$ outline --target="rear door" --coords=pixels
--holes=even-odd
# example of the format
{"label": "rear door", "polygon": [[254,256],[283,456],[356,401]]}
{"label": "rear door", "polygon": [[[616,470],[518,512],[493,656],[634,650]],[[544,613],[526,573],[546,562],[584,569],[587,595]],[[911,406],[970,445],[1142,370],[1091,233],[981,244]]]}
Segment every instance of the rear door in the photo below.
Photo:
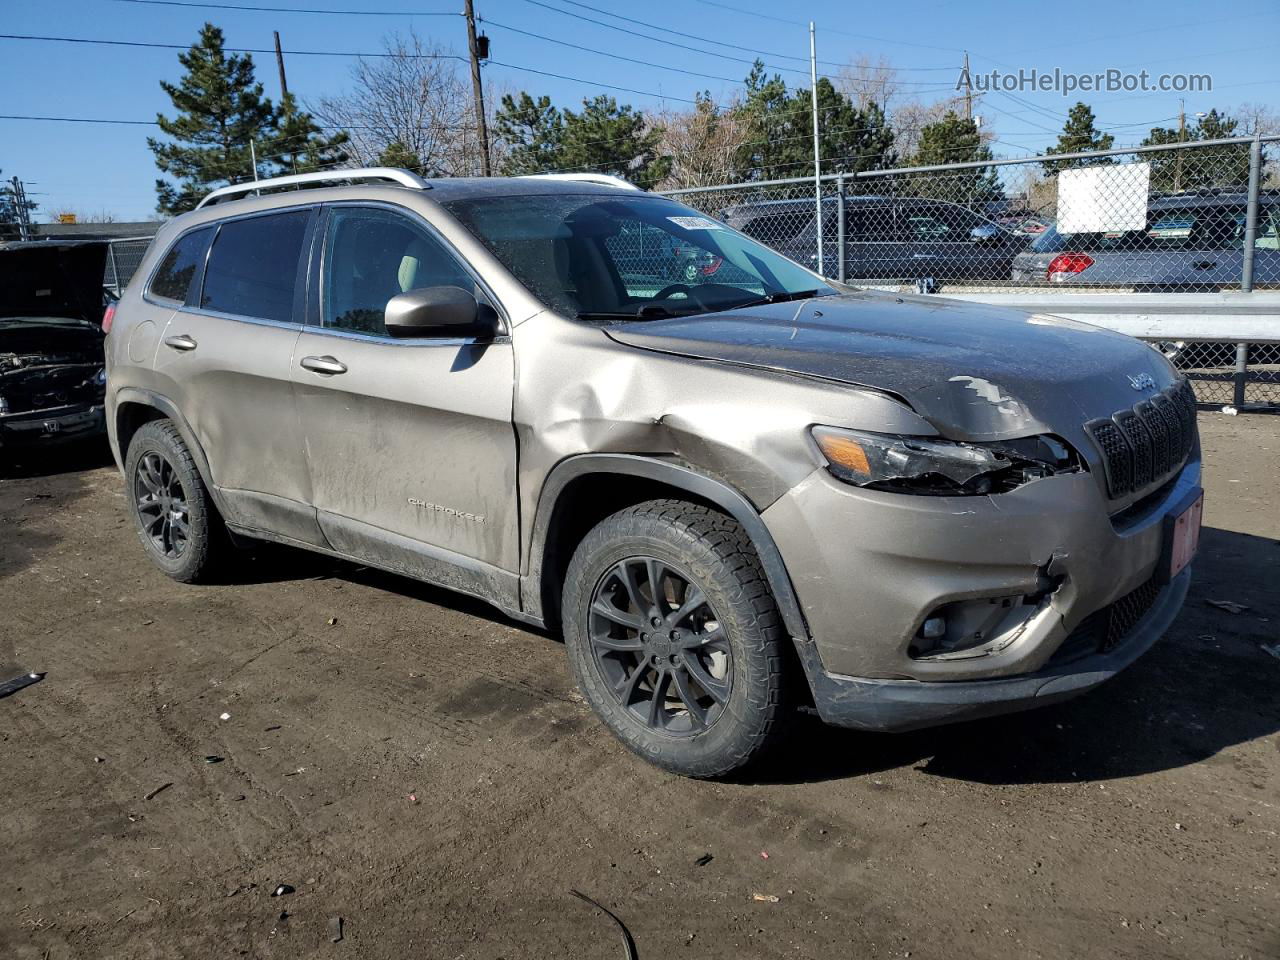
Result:
{"label": "rear door", "polygon": [[210,248],[199,287],[170,318],[156,355],[156,372],[172,384],[173,400],[189,423],[208,458],[214,484],[220,489],[231,522],[308,544],[323,544],[311,503],[310,480],[294,406],[290,374],[294,346],[301,332],[305,255],[317,208],[292,208],[220,222]]}
{"label": "rear door", "polygon": [[404,209],[384,205],[336,204],[327,208],[324,230],[315,242],[320,266],[310,286],[311,322],[297,344],[292,370],[318,519],[329,543],[343,553],[511,606],[515,604],[518,563],[516,508],[516,450],[512,416],[514,373],[511,339],[505,334],[488,343],[462,337],[399,339],[389,336],[382,318],[391,297],[426,286],[458,285],[486,296],[470,269],[424,220]]}

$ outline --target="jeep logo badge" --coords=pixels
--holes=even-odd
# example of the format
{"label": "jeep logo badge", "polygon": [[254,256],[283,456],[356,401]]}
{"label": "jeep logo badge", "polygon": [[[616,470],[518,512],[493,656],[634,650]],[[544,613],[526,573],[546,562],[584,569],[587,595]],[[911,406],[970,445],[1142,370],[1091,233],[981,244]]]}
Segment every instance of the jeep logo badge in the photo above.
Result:
{"label": "jeep logo badge", "polygon": [[1154,379],[1146,373],[1135,375],[1130,375],[1128,379],[1133,389],[1139,391],[1146,389],[1154,389],[1156,385]]}

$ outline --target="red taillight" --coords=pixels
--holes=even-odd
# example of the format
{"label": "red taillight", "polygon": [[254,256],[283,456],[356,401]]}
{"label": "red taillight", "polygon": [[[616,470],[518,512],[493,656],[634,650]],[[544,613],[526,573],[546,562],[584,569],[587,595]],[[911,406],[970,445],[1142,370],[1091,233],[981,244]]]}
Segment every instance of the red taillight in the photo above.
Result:
{"label": "red taillight", "polygon": [[1061,275],[1081,273],[1093,265],[1094,259],[1085,254],[1079,253],[1065,253],[1055,256],[1049,264],[1046,271],[1046,279],[1052,282],[1060,279]]}
{"label": "red taillight", "polygon": [[116,311],[116,304],[112,303],[105,308],[102,320],[102,329],[105,335],[110,333]]}

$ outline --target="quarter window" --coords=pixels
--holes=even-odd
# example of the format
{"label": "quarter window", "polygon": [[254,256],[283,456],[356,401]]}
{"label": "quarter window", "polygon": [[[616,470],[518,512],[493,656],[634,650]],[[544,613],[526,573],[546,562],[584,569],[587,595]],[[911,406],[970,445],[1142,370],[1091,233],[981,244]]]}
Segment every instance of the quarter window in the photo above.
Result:
{"label": "quarter window", "polygon": [[201,307],[225,313],[280,322],[290,322],[293,318],[294,295],[299,263],[310,210],[294,211],[225,222],[221,225],[209,257],[201,302]]}
{"label": "quarter window", "polygon": [[193,280],[196,276],[202,263],[214,227],[206,227],[191,232],[182,237],[170,248],[153,277],[150,287],[150,294],[155,297],[186,304]]}
{"label": "quarter window", "polygon": [[474,280],[454,255],[424,228],[393,212],[375,209],[334,208],[327,233],[323,275],[322,320],[324,327],[385,336],[384,313],[388,300],[415,289],[437,286],[455,286],[477,293]]}

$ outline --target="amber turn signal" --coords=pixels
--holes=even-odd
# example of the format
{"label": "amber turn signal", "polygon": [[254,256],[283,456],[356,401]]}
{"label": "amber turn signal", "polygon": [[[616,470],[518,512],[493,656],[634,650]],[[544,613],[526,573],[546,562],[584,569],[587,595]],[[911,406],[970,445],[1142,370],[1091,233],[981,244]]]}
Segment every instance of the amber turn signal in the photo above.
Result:
{"label": "amber turn signal", "polygon": [[841,468],[857,476],[870,477],[871,471],[866,452],[858,441],[849,436],[823,432],[814,435],[820,449],[831,465]]}

